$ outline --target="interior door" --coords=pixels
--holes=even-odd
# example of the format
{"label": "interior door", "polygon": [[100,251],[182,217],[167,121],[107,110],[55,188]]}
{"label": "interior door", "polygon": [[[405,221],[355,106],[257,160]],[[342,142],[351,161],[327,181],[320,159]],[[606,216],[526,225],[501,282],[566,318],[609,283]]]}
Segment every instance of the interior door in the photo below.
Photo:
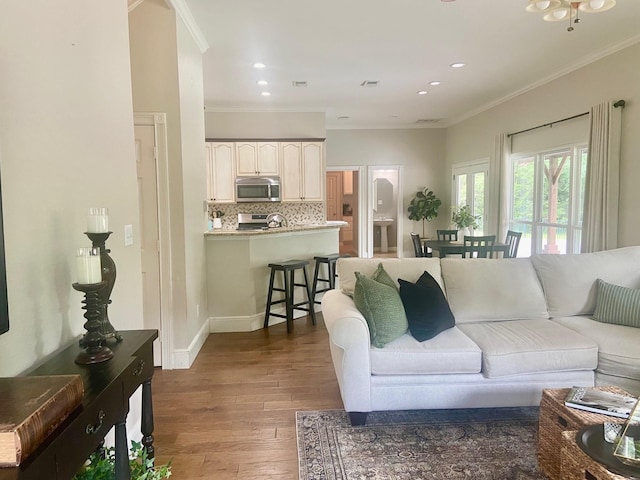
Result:
{"label": "interior door", "polygon": [[[157,329],[160,333],[161,327],[161,300],[159,246],[158,197],[157,184],[155,127],[151,125],[135,125],[135,144],[140,220],[140,237],[142,268],[143,292],[143,307],[144,327],[148,329]],[[160,343],[161,333],[154,347],[154,366],[161,366],[161,349]]]}

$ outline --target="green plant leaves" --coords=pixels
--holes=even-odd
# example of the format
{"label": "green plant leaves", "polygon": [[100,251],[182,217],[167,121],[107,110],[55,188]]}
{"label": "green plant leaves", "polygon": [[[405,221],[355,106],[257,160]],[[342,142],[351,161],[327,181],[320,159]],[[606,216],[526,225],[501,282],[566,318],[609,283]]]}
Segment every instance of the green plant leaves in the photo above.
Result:
{"label": "green plant leaves", "polygon": [[430,221],[434,219],[438,216],[439,208],[442,202],[428,187],[418,192],[408,205],[408,218],[411,220],[418,221],[425,220]]}

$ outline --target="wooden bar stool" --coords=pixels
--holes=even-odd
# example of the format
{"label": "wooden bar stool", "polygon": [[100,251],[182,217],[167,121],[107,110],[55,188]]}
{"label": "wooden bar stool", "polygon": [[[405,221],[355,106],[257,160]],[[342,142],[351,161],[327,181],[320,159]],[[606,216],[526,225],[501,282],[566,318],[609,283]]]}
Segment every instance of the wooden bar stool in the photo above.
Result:
{"label": "wooden bar stool", "polygon": [[[291,260],[286,262],[270,263],[268,266],[271,270],[266,310],[263,328],[269,327],[269,317],[274,316],[286,319],[287,325],[287,332],[291,333],[293,326],[293,313],[295,309],[309,312],[314,326],[316,322],[311,293],[306,267],[310,263],[306,260]],[[294,299],[294,290],[296,286],[305,287],[307,300],[295,303]],[[279,271],[283,272],[283,282],[284,288],[278,288],[274,287],[275,274]],[[271,312],[271,306],[281,303],[285,303],[285,315]],[[302,270],[304,279],[304,283],[295,283],[295,274],[296,270]],[[274,291],[284,292],[284,298],[277,300],[272,300]]]}
{"label": "wooden bar stool", "polygon": [[[315,304],[320,304],[321,302],[315,300],[317,294],[331,290],[335,288],[336,266],[337,259],[342,256],[338,253],[335,253],[327,255],[317,256],[314,257],[315,263],[314,275],[312,291],[312,297]],[[320,272],[319,272],[321,264],[327,264],[327,277],[325,278],[319,276]],[[327,283],[329,287],[318,289],[318,282]]]}

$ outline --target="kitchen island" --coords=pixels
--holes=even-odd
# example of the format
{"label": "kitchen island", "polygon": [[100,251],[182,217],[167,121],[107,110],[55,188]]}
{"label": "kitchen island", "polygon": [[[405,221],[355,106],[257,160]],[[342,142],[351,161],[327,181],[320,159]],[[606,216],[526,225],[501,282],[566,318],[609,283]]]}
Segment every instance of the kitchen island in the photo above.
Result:
{"label": "kitchen island", "polygon": [[[252,331],[262,328],[264,319],[270,274],[269,263],[297,259],[310,261],[307,271],[310,284],[313,280],[314,256],[335,253],[339,251],[339,230],[346,222],[328,222],[320,224],[299,225],[261,230],[241,230],[221,229],[205,232],[207,260],[208,292],[208,313],[211,332],[231,332]],[[304,289],[296,287],[296,301],[304,298]],[[285,320],[271,316],[270,324]],[[295,315],[302,315],[305,313],[297,310]]]}

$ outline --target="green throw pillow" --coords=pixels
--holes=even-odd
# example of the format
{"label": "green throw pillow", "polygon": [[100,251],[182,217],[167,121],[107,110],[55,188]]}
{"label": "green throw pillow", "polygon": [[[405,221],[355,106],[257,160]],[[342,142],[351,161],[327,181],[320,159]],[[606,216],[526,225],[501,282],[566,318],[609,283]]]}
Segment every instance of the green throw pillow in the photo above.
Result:
{"label": "green throw pillow", "polygon": [[398,292],[398,287],[396,283],[386,271],[382,263],[379,263],[377,269],[373,274],[371,278],[376,281],[385,285],[393,287]]}
{"label": "green throw pillow", "polygon": [[596,300],[596,306],[593,319],[601,322],[635,327],[640,328],[640,290],[611,284],[599,279],[596,281],[598,290]]}
{"label": "green throw pillow", "polygon": [[395,288],[376,281],[356,272],[356,281],[353,298],[355,305],[365,318],[369,326],[371,342],[375,347],[382,348],[388,343],[402,336],[408,330],[408,323],[404,308],[398,292]]}

